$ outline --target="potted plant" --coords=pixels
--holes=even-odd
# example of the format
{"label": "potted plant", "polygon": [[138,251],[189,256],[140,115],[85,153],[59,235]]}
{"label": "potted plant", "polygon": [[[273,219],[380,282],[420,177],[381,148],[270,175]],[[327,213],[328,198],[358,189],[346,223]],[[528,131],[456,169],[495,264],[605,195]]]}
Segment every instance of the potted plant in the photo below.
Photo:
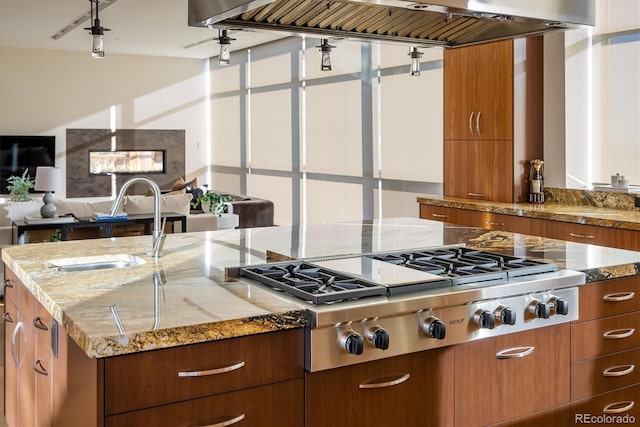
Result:
{"label": "potted plant", "polygon": [[197,198],[195,202],[192,202],[192,206],[196,207],[199,203],[204,213],[209,212],[217,216],[221,216],[224,213],[228,213],[228,206],[224,203],[233,200],[232,196],[222,194],[218,192],[212,191],[208,191]]}
{"label": "potted plant", "polygon": [[25,169],[21,176],[17,176],[11,175],[7,180],[9,184],[7,187],[10,193],[12,201],[19,202],[28,201],[32,200],[29,190],[34,187],[35,181],[30,177],[28,173],[28,169]]}
{"label": "potted plant", "polygon": [[228,213],[228,204],[225,202],[229,202],[233,200],[232,196],[222,194],[215,191],[208,191],[197,198],[195,202],[191,202],[193,207],[200,205],[203,212],[205,213],[209,212],[217,217],[217,229],[230,228],[234,228],[238,226],[239,222],[238,214]]}

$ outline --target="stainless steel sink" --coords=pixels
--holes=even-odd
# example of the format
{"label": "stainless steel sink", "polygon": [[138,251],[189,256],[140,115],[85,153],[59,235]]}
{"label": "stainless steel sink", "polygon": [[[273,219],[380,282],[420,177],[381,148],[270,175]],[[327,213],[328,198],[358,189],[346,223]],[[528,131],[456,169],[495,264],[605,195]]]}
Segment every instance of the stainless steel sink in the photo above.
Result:
{"label": "stainless steel sink", "polygon": [[82,271],[102,269],[123,268],[145,264],[146,260],[138,256],[123,254],[117,254],[113,255],[92,256],[82,257],[78,257],[50,260],[46,262],[47,267],[56,269],[60,271]]}

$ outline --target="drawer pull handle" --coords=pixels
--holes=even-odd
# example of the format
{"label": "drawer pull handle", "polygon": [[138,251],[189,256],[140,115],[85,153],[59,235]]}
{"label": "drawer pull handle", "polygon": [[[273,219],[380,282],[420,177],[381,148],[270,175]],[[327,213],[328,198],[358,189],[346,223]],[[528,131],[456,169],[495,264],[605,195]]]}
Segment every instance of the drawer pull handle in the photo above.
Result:
{"label": "drawer pull handle", "polygon": [[361,389],[373,389],[389,387],[397,385],[402,383],[406,381],[410,378],[410,374],[405,374],[390,380],[379,382],[369,382],[373,380],[370,380],[360,384],[359,387]]}
{"label": "drawer pull handle", "polygon": [[229,420],[218,423],[205,426],[201,426],[204,427],[223,427],[232,425],[237,423],[241,421],[245,418],[245,414],[242,414],[238,416]]}
{"label": "drawer pull handle", "polygon": [[11,318],[11,313],[7,312],[5,312],[4,315],[4,321],[8,323],[12,323],[16,322]]}
{"label": "drawer pull handle", "polygon": [[40,316],[37,316],[33,321],[33,326],[38,329],[46,331],[50,330],[49,329],[46,324],[43,323]]}
{"label": "drawer pull handle", "polygon": [[204,376],[215,375],[232,371],[239,369],[246,365],[244,361],[232,365],[220,368],[202,371],[189,371],[183,372],[185,371],[178,372],[178,377],[199,377]]}
{"label": "drawer pull handle", "polygon": [[593,235],[587,235],[574,233],[570,232],[569,235],[576,238],[589,239],[594,239],[597,238]]}
{"label": "drawer pull handle", "polygon": [[608,377],[618,377],[622,376],[627,375],[633,372],[636,366],[632,364],[630,365],[623,365],[615,366],[608,368],[603,371],[603,376]]}
{"label": "drawer pull handle", "polygon": [[481,133],[480,123],[481,112],[478,112],[476,119],[476,126],[477,134],[480,135]]}
{"label": "drawer pull handle", "polygon": [[497,359],[511,359],[516,358],[525,357],[533,353],[536,347],[531,346],[529,347],[516,347],[503,350],[497,353],[496,356]]}
{"label": "drawer pull handle", "polygon": [[441,218],[448,218],[448,215],[444,214],[431,213],[432,217]]}
{"label": "drawer pull handle", "polygon": [[604,407],[603,412],[605,414],[617,414],[622,413],[628,411],[633,408],[635,401],[624,401],[622,402],[618,402],[612,403]]}
{"label": "drawer pull handle", "polygon": [[634,328],[626,328],[624,329],[619,329],[608,331],[603,334],[604,339],[620,339],[632,336],[634,334],[635,330]]}
{"label": "drawer pull handle", "polygon": [[4,283],[5,283],[5,287],[10,288],[14,288],[15,286],[11,283],[10,279],[6,279]]}
{"label": "drawer pull handle", "polygon": [[472,197],[476,197],[485,198],[486,196],[486,194],[484,193],[477,193],[469,192],[468,195]]}
{"label": "drawer pull handle", "polygon": [[469,126],[470,134],[473,135],[474,135],[473,126],[472,124],[473,120],[474,112],[471,112],[469,118]]}
{"label": "drawer pull handle", "polygon": [[49,375],[47,370],[44,367],[40,359],[39,359],[35,361],[33,367],[35,372],[39,374],[44,376],[48,376]]}
{"label": "drawer pull handle", "polygon": [[634,298],[635,294],[635,292],[631,291],[627,292],[623,292],[607,294],[608,295],[603,296],[603,300],[606,302],[617,302],[629,300]]}
{"label": "drawer pull handle", "polygon": [[500,222],[486,221],[485,223],[492,226],[501,226],[501,227],[505,225],[505,224]]}
{"label": "drawer pull handle", "polygon": [[17,367],[20,368],[22,364],[23,363],[19,360],[20,356],[16,354],[16,344],[20,330],[24,328],[23,324],[22,322],[18,322],[12,334],[10,342],[11,352],[12,357]]}

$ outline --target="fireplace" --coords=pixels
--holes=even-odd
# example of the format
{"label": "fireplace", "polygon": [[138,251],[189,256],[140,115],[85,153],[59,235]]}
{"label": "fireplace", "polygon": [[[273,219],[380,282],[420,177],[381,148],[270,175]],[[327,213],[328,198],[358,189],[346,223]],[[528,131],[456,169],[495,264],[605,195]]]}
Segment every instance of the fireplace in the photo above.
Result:
{"label": "fireplace", "polygon": [[89,150],[89,174],[93,175],[134,174],[161,174],[166,173],[166,150],[94,150]]}

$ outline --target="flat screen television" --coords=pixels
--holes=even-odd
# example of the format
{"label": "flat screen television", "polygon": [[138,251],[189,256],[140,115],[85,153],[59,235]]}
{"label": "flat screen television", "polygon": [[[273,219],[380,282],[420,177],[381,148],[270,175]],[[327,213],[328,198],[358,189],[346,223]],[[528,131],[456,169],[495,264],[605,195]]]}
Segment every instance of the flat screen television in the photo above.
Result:
{"label": "flat screen television", "polygon": [[22,175],[26,168],[31,178],[35,179],[36,168],[39,166],[55,166],[55,136],[0,135],[0,192],[6,194],[10,193],[7,189],[7,179],[13,175]]}

